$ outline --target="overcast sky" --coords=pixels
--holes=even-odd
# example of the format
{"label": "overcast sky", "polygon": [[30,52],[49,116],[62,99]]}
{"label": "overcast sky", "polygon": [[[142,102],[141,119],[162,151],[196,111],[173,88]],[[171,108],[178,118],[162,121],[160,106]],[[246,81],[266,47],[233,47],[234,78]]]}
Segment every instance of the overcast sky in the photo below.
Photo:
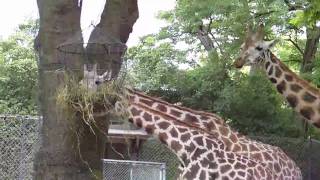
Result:
{"label": "overcast sky", "polygon": [[[139,10],[139,18],[133,28],[133,32],[130,36],[127,46],[132,46],[138,42],[139,37],[143,36],[147,34],[154,33],[158,31],[160,27],[165,25],[165,23],[156,19],[155,16],[159,10],[168,10],[174,8],[175,0],[138,0]],[[0,7],[0,22],[1,26],[0,31],[0,36],[6,37],[12,33],[19,23],[21,23],[26,19],[30,17],[38,17],[38,11],[37,7],[36,0],[9,0],[2,3]],[[83,6],[84,6],[82,18],[82,28],[88,28],[91,22],[96,23],[99,21],[99,16],[101,13],[105,0],[84,0]]]}

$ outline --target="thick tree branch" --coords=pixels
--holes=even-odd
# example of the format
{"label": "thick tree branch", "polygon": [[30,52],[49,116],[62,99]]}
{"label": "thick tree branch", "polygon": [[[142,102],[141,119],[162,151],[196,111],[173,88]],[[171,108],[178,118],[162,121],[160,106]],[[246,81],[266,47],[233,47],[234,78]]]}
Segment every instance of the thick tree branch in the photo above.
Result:
{"label": "thick tree branch", "polygon": [[288,63],[292,62],[297,63],[301,63],[301,61],[299,60],[288,60],[284,61],[281,61],[286,63],[290,62]]}
{"label": "thick tree branch", "polygon": [[198,30],[197,35],[198,39],[200,40],[202,44],[205,48],[208,52],[209,51],[215,48],[213,42],[211,38],[209,37],[207,32],[205,32],[204,27],[203,25],[200,25]]}
{"label": "thick tree branch", "polygon": [[289,0],[284,0],[284,3],[288,6],[288,10],[291,11],[301,10],[305,9],[303,5],[297,4],[291,4]]}
{"label": "thick tree branch", "polygon": [[297,49],[301,54],[302,55],[305,53],[303,51],[298,44],[296,42],[289,38],[290,39],[284,39],[292,43]]}
{"label": "thick tree branch", "polygon": [[269,11],[256,13],[250,12],[254,14],[254,18],[259,18],[260,17],[269,15],[275,12],[278,12],[274,10],[271,10]]}

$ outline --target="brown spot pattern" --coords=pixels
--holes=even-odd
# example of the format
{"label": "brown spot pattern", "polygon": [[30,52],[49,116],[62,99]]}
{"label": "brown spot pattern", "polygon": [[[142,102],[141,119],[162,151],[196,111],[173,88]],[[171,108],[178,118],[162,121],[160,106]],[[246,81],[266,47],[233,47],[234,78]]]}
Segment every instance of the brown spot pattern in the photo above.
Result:
{"label": "brown spot pattern", "polygon": [[221,173],[223,173],[227,172],[233,168],[228,164],[225,165],[223,165],[220,167]]}
{"label": "brown spot pattern", "polygon": [[139,114],[143,111],[136,109],[138,108],[133,107],[132,109],[131,107],[131,112],[133,116],[141,115]]}
{"label": "brown spot pattern", "polygon": [[270,62],[266,62],[265,67],[266,71],[267,70],[270,64]]}
{"label": "brown spot pattern", "polygon": [[144,99],[140,99],[140,102],[148,106],[152,106],[153,104],[153,102],[149,100]]}
{"label": "brown spot pattern", "polygon": [[200,136],[195,138],[194,139],[194,140],[198,145],[203,146],[204,144],[202,136]]}
{"label": "brown spot pattern", "polygon": [[155,126],[154,128],[154,125],[147,125],[145,128],[146,132],[149,134],[153,134]]}
{"label": "brown spot pattern", "polygon": [[234,143],[235,143],[239,140],[238,139],[235,134],[232,133],[230,137],[230,140]]}
{"label": "brown spot pattern", "polygon": [[293,77],[291,75],[287,74],[285,74],[285,79],[290,82],[293,81]]}
{"label": "brown spot pattern", "polygon": [[291,84],[290,87],[291,90],[297,93],[298,92],[303,88],[299,85],[297,84]]}
{"label": "brown spot pattern", "polygon": [[224,126],[220,126],[219,129],[220,133],[224,136],[227,136],[229,132],[228,128],[227,128]]}
{"label": "brown spot pattern", "polygon": [[184,133],[185,132],[189,130],[186,128],[178,128],[178,130],[180,133]]}
{"label": "brown spot pattern", "polygon": [[281,83],[276,86],[277,89],[279,93],[283,93],[286,89],[286,82],[285,81],[281,81]]}
{"label": "brown spot pattern", "polygon": [[271,78],[268,79],[274,84],[278,83],[277,82],[277,80],[276,79],[271,77]]}
{"label": "brown spot pattern", "polygon": [[171,111],[170,109],[170,114],[176,117],[180,117],[182,113],[176,110],[172,109]]}
{"label": "brown spot pattern", "polygon": [[297,106],[298,102],[298,101],[297,97],[291,94],[286,97],[286,98],[291,107],[295,108]]}
{"label": "brown spot pattern", "polygon": [[159,139],[163,144],[167,145],[167,141],[168,137],[166,133],[159,133]]}
{"label": "brown spot pattern", "polygon": [[308,119],[310,120],[311,118],[315,113],[311,107],[303,107],[300,111],[300,112],[302,115],[303,116]]}
{"label": "brown spot pattern", "polygon": [[178,151],[182,148],[182,146],[178,141],[172,140],[171,143],[171,148],[177,152]]}
{"label": "brown spot pattern", "polygon": [[174,126],[170,131],[171,136],[175,138],[179,137],[178,136],[178,133],[176,129],[175,128]]}
{"label": "brown spot pattern", "polygon": [[307,102],[312,103],[316,100],[316,97],[309,93],[310,92],[305,92],[303,96],[303,100]]}
{"label": "brown spot pattern", "polygon": [[234,166],[235,169],[244,169],[245,167],[246,166],[240,163],[238,161]]}
{"label": "brown spot pattern", "polygon": [[272,76],[273,70],[273,66],[271,66],[268,72],[269,77],[271,74]]}
{"label": "brown spot pattern", "polygon": [[147,121],[152,121],[152,116],[146,112],[145,112],[143,116],[143,118]]}
{"label": "brown spot pattern", "polygon": [[170,123],[163,121],[162,121],[158,123],[159,128],[162,129],[167,129],[170,125]]}
{"label": "brown spot pattern", "polygon": [[162,104],[158,104],[156,108],[160,111],[163,112],[167,112],[167,107]]}
{"label": "brown spot pattern", "polygon": [[191,137],[190,133],[184,133],[186,134],[182,134],[181,137],[182,142],[187,142],[190,138]]}
{"label": "brown spot pattern", "polygon": [[275,66],[275,76],[279,78],[280,76],[281,78],[282,72],[278,66]]}
{"label": "brown spot pattern", "polygon": [[139,118],[138,117],[135,121],[136,126],[140,127],[141,129],[142,125],[142,120]]}
{"label": "brown spot pattern", "polygon": [[198,119],[194,116],[187,113],[185,117],[185,121],[188,122],[193,122],[191,123],[195,122],[198,122]]}

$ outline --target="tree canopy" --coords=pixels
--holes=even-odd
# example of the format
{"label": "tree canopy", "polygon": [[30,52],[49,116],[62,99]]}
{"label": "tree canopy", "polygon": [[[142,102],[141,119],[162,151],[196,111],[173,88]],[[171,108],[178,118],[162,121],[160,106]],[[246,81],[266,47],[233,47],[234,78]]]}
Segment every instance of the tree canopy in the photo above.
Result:
{"label": "tree canopy", "polygon": [[19,114],[34,115],[38,113],[36,107],[37,101],[36,99],[37,95],[37,63],[33,49],[33,41],[35,37],[37,29],[37,21],[29,19],[24,23],[19,25],[16,31],[11,35],[8,38],[0,40],[0,114]]}
{"label": "tree canopy", "polygon": [[[259,135],[273,134],[284,136],[297,137],[303,135],[304,125],[297,120],[299,118],[287,105],[283,99],[260,71],[253,73],[248,70],[241,71],[237,70],[231,65],[239,50],[240,44],[244,38],[246,25],[256,26],[260,23],[264,23],[266,27],[266,39],[280,39],[280,43],[274,49],[283,62],[306,79],[319,86],[319,53],[318,46],[319,38],[316,33],[320,28],[315,24],[319,22],[318,1],[302,0],[298,2],[278,0],[252,1],[240,0],[212,1],[178,0],[173,10],[160,12],[157,17],[165,21],[169,24],[162,28],[160,32],[143,37],[138,45],[129,49],[127,55],[130,73],[129,77],[133,77],[133,86],[138,87],[152,95],[158,96],[173,103],[181,103],[185,106],[217,113],[226,119],[230,124],[243,133]],[[312,129],[311,133],[319,137],[319,132]],[[313,50],[311,56],[307,56],[309,49]]]}

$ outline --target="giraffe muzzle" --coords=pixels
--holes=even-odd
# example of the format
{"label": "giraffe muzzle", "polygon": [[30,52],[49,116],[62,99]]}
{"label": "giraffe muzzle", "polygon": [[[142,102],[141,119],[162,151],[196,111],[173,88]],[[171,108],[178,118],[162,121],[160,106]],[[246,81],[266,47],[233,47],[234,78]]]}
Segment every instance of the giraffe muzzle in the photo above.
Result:
{"label": "giraffe muzzle", "polygon": [[233,64],[236,68],[242,68],[244,66],[245,62],[245,60],[243,60],[243,59],[239,57],[240,58],[237,58]]}

